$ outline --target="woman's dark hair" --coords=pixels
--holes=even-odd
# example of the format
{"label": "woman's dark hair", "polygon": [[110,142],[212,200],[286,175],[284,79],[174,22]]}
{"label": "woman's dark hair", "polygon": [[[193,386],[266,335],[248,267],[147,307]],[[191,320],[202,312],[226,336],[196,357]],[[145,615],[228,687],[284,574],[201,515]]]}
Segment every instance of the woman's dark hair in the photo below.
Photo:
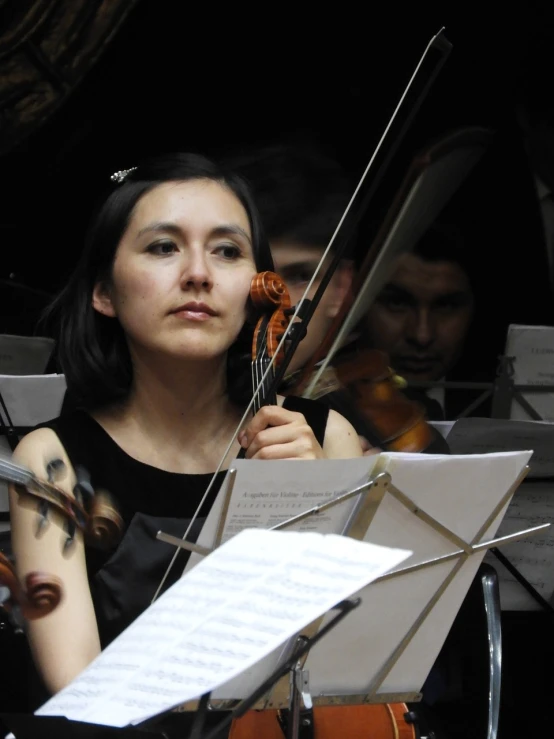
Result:
{"label": "woman's dark hair", "polygon": [[[48,309],[45,318],[47,325],[54,318],[58,325],[57,357],[67,382],[68,391],[73,404],[91,409],[123,399],[127,396],[132,382],[132,364],[125,336],[118,321],[101,315],[92,306],[93,288],[98,281],[109,278],[118,245],[129,223],[135,207],[143,196],[160,184],[171,181],[212,180],[228,188],[239,200],[245,209],[250,223],[255,264],[258,271],[273,270],[273,265],[268,244],[257,209],[247,186],[241,177],[198,154],[177,153],[156,156],[141,163],[114,186],[95,214],[89,228],[82,256],[69,282]],[[247,322],[229,351],[227,378],[229,396],[235,403],[244,404],[250,376],[249,367],[252,326]]]}
{"label": "woman's dark hair", "polygon": [[445,221],[436,222],[431,225],[414,247],[413,254],[428,262],[446,261],[457,264],[465,273],[472,288],[475,277],[475,268],[472,262],[472,256],[464,241],[461,232],[454,224]]}
{"label": "woman's dark hair", "polygon": [[300,144],[271,144],[247,150],[228,159],[229,165],[243,176],[253,192],[270,243],[280,241],[312,246],[323,250],[328,244],[347,206],[354,189],[341,165],[324,150],[311,143],[304,142]]}

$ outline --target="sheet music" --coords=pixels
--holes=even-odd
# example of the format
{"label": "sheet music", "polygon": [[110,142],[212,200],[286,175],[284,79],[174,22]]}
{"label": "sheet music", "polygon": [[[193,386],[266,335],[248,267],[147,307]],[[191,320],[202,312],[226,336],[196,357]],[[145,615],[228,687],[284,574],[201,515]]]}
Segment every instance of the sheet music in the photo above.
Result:
{"label": "sheet music", "polygon": [[[325,640],[310,653],[305,666],[309,669],[312,695],[345,695],[364,694],[380,667],[384,665],[456,564],[455,560],[370,585],[357,594],[363,603],[349,618],[349,624],[339,624],[330,640]],[[412,499],[417,505],[466,541],[471,541],[528,462],[532,452],[509,452],[496,454],[452,456],[381,453],[382,465],[390,472],[393,484]],[[419,691],[433,665],[482,559],[483,554],[472,554],[457,574],[386,677],[377,693],[402,693]],[[394,547],[399,545],[414,552],[402,567],[426,561],[458,549],[387,493],[368,530],[365,540],[378,544],[385,542]],[[503,512],[490,525],[481,540],[493,539]]]}
{"label": "sheet music", "polygon": [[[523,483],[514,496],[499,530],[499,535],[503,535],[544,523],[552,523],[554,519],[554,482],[541,482],[539,478],[554,478],[554,424],[548,422],[471,418],[457,420],[447,438],[452,452],[460,454],[527,448],[535,450],[529,462],[528,482]],[[554,532],[549,530],[542,536],[531,536],[503,547],[501,551],[546,600],[554,594]],[[500,585],[501,605],[503,610],[536,610],[542,608],[494,555],[488,553],[485,558],[498,572]]]}
{"label": "sheet music", "polygon": [[533,449],[533,455],[530,461],[529,477],[554,477],[554,424],[549,422],[480,418],[463,418],[454,422],[447,438],[450,449],[453,454],[479,454],[491,452],[512,451],[523,449]]}
{"label": "sheet music", "polygon": [[[310,654],[308,661],[312,694],[362,694],[379,665],[383,664],[438,588],[457,563],[450,561],[397,579],[373,584],[362,592],[363,604],[348,618],[351,624],[337,627],[330,638]],[[471,541],[529,461],[532,451],[473,455],[433,455],[384,453],[364,459],[370,466],[356,470],[361,479],[384,470],[391,472],[393,484],[408,495],[416,504],[466,541]],[[396,666],[390,673],[380,692],[418,692],[423,684],[484,555],[480,553],[471,556],[423,625]],[[369,542],[412,550],[415,554],[402,566],[428,561],[457,550],[457,546],[432,529],[387,493],[380,505],[366,537]],[[250,486],[268,492],[280,490],[279,483],[304,474],[311,478],[321,469],[320,477],[328,481],[331,467],[324,467],[320,461],[305,462],[297,469],[295,462],[261,462],[258,468],[245,460],[238,468],[233,497],[236,503]],[[224,699],[240,698],[249,693],[278,662],[279,654],[273,654],[214,692],[214,697]],[[335,461],[345,472],[338,474],[338,492],[356,484],[355,474],[345,485],[348,467],[363,464],[363,460]],[[335,509],[333,525],[342,526],[352,503],[344,502]],[[208,520],[199,540],[211,547],[215,525]],[[481,540],[492,539],[508,503],[491,523]],[[312,527],[319,525],[316,518],[306,519]],[[263,482],[258,476],[262,470],[264,474]],[[191,559],[201,561],[200,557],[193,555]],[[229,516],[233,516],[233,499]]]}
{"label": "sheet music", "polygon": [[[537,591],[548,601],[554,593],[554,541],[552,532],[548,530],[543,534],[529,537],[502,547],[501,551]],[[554,523],[554,482],[533,481],[523,483],[516,492],[499,529],[499,535],[504,535],[545,523]],[[502,610],[541,610],[541,606],[536,601],[492,553],[487,553],[485,560],[498,570],[501,604]]]}
{"label": "sheet music", "polygon": [[[0,392],[5,403],[12,422],[16,426],[32,426],[56,417],[60,412],[66,388],[65,376],[61,374],[51,374],[47,375],[0,375]],[[7,423],[5,411],[0,407],[0,412],[5,423]]]}
{"label": "sheet music", "polygon": [[[222,543],[241,530],[249,527],[270,528],[312,507],[335,497],[368,481],[376,464],[377,456],[346,460],[324,460],[295,462],[287,461],[267,464],[265,460],[235,460],[232,467],[237,470],[235,490],[231,498],[222,539]],[[329,509],[315,517],[308,518],[292,527],[297,531],[316,531],[328,533],[341,531],[355,502],[353,498],[349,501]],[[198,543],[208,547],[213,547],[228,480],[225,480],[198,539]],[[194,566],[201,558],[192,554],[187,564],[187,570]]]}
{"label": "sheet music", "polygon": [[4,334],[0,334],[0,373],[15,375],[27,375],[44,373],[55,345],[55,340],[45,337],[32,337]]}
{"label": "sheet music", "polygon": [[[269,528],[302,512],[335,497],[341,492],[353,489],[369,480],[375,467],[377,456],[344,460],[324,460],[295,462],[285,461],[267,463],[261,460],[235,460],[232,465],[238,472],[227,515],[222,541],[245,527]],[[214,698],[226,698],[250,694],[278,665],[282,656],[282,649],[277,649],[229,683],[214,691]],[[313,517],[306,518],[287,530],[306,531],[317,531],[321,533],[341,532],[358,500],[357,496]],[[226,490],[225,480],[198,538],[198,543],[213,548]],[[185,571],[195,566],[203,558],[191,553]]]}
{"label": "sheet music", "polygon": [[[530,385],[554,385],[554,327],[546,326],[530,326],[515,324],[511,324],[508,329],[505,351],[506,356],[515,356],[513,384]],[[521,394],[539,414],[544,421],[554,421],[554,393],[541,393],[525,392]],[[525,420],[530,418],[525,409],[514,398],[511,409],[511,419]]]}
{"label": "sheet music", "polygon": [[120,727],[142,721],[212,690],[259,660],[295,634],[303,627],[363,586],[406,559],[408,551],[376,546],[331,534],[244,530],[203,560],[169,589],[119,637],[75,680],[38,710],[36,715],[64,715],[72,719]]}

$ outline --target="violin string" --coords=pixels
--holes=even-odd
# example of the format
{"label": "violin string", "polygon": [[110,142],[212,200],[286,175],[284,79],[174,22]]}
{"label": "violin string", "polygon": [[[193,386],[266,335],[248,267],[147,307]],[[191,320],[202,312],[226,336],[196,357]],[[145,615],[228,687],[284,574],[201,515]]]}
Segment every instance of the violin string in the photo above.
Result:
{"label": "violin string", "polygon": [[[411,76],[395,108],[391,117],[380,138],[367,166],[362,175],[339,223],[320,262],[317,267],[316,272],[312,278],[306,289],[306,293],[310,290],[315,278],[321,267],[324,259],[325,259],[351,207],[366,179],[397,117],[402,106],[412,87],[420,69],[422,66],[432,46],[444,29],[441,29],[429,42]],[[318,381],[332,358],[329,352],[319,365],[319,369],[314,372],[310,382],[305,391],[302,397],[309,397],[314,390]]]}
{"label": "violin string", "polygon": [[4,476],[7,481],[17,484],[27,485],[31,482],[44,492],[51,493],[57,489],[42,481],[26,467],[16,464],[2,456],[0,459],[0,476]]}
{"label": "violin string", "polygon": [[[65,511],[67,511],[67,497],[65,492],[51,483],[44,482],[30,470],[23,466],[14,463],[3,455],[0,455],[0,477],[11,483],[23,485],[28,491],[30,495],[35,495],[50,504],[56,506],[62,506]],[[76,508],[84,513],[84,509],[77,500],[71,500],[69,505]],[[29,488],[30,482],[34,486],[34,490],[30,492]]]}

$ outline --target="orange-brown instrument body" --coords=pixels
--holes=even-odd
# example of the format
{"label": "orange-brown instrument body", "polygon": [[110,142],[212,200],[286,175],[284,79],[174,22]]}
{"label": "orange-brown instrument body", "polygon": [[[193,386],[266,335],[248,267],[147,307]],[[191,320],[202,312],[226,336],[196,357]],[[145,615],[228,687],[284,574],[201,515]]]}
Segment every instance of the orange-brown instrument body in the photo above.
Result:
{"label": "orange-brown instrument body", "polygon": [[[415,726],[404,718],[409,709],[404,703],[350,706],[325,706],[315,707],[313,715],[314,725],[313,739],[416,739]],[[228,739],[284,739],[284,734],[279,723],[277,710],[265,710],[261,711],[250,711],[240,718],[234,721]]]}
{"label": "orange-brown instrument body", "polygon": [[34,620],[45,616],[55,609],[62,599],[62,590],[61,581],[55,576],[39,572],[32,572],[26,576],[24,586],[19,580],[12,563],[0,552],[0,586],[6,587],[11,595],[3,602],[3,607],[9,612],[17,608],[25,619]]}
{"label": "orange-brown instrument body", "polygon": [[436,433],[426,420],[426,411],[423,405],[408,398],[399,387],[398,379],[393,370],[388,364],[388,358],[385,353],[375,350],[363,350],[338,360],[333,365],[339,383],[351,396],[353,404],[360,413],[365,416],[385,448],[392,451],[421,452],[428,448],[435,438]]}

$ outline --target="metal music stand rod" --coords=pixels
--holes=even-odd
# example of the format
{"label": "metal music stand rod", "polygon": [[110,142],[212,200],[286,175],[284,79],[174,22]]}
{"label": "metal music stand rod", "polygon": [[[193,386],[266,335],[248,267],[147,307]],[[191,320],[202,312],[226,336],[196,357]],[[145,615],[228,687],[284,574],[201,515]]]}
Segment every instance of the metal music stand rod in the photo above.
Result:
{"label": "metal music stand rod", "polygon": [[[289,726],[295,727],[293,732],[289,731],[288,739],[298,739],[298,733],[300,704],[295,676],[297,664],[320,640],[360,604],[360,597],[339,602],[332,610],[340,611],[314,635],[308,638],[302,636],[298,637],[295,647],[291,656],[280,666],[254,691],[217,726],[205,735],[189,735],[189,739],[215,739],[234,719],[238,719],[248,711],[283,677],[288,673],[291,675],[291,684],[295,686],[291,693],[291,719]],[[209,700],[209,693],[207,697],[203,711],[205,716]]]}

